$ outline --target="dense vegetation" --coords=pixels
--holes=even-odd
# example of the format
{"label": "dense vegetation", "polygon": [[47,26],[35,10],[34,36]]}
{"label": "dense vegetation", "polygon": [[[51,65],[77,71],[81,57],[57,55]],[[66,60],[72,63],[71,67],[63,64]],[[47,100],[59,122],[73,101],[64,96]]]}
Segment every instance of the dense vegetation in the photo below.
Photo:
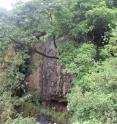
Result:
{"label": "dense vegetation", "polygon": [[[18,1],[14,6],[13,10],[9,12],[1,8],[0,11],[0,123],[5,124],[36,124],[35,119],[19,116],[15,112],[15,104],[19,99],[17,96],[17,88],[22,87],[22,92],[21,96],[27,93],[27,85],[25,81],[25,77],[27,76],[28,65],[28,61],[30,57],[30,51],[33,47],[36,42],[41,42],[40,40],[39,33],[42,32],[45,34],[43,41],[48,41],[49,38],[56,38],[57,41],[61,41],[61,39],[65,39],[57,46],[57,48],[60,54],[60,60],[64,65],[64,71],[68,72],[74,75],[73,86],[70,93],[68,95],[68,104],[69,108],[73,111],[73,123],[77,123],[81,124],[85,122],[89,124],[117,124],[117,1],[115,0],[49,0],[31,0],[27,2]],[[22,98],[24,101],[26,100]]]}

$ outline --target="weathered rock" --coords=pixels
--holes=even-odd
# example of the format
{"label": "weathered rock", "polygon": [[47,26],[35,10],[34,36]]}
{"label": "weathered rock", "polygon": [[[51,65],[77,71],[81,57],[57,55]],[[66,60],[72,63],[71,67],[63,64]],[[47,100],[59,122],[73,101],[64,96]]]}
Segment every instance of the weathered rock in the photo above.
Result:
{"label": "weathered rock", "polygon": [[[32,51],[32,53],[30,61],[31,61],[29,66],[30,70],[29,68],[30,74],[27,78],[27,81],[30,87],[34,90],[38,90],[38,93],[41,94],[42,87],[43,81],[43,63],[44,59],[42,55],[40,55],[34,51]],[[43,46],[44,45],[39,43],[35,45],[38,50],[39,48],[42,52],[44,50]]]}
{"label": "weathered rock", "polygon": [[[71,75],[64,72],[63,71],[63,67],[59,61],[58,59],[54,58],[48,58],[38,54],[34,52],[32,54],[32,58],[31,67],[32,73],[29,75],[28,80],[29,84],[32,88],[37,89],[40,93],[41,97],[42,97],[46,100],[56,100],[58,101],[65,100],[66,95],[69,91],[70,90],[72,77]],[[48,42],[50,43],[42,44],[36,44],[36,49],[43,52],[47,55],[52,56],[58,56],[58,53],[55,49],[53,42]]]}

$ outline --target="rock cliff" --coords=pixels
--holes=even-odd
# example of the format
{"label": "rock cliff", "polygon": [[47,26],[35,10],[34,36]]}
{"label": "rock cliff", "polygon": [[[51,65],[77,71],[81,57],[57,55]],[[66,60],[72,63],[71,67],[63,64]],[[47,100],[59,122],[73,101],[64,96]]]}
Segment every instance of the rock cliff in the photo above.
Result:
{"label": "rock cliff", "polygon": [[38,91],[40,96],[45,100],[47,101],[54,100],[61,102],[64,101],[62,102],[66,101],[66,95],[70,90],[72,78],[73,77],[69,74],[64,72],[63,70],[63,66],[56,57],[60,55],[57,54],[59,54],[55,48],[53,41],[51,41],[47,43],[37,43],[35,46],[36,50],[41,52],[49,56],[55,56],[55,58],[49,58],[42,55],[34,51],[32,53],[31,61],[30,65],[31,71],[30,75],[28,77],[28,82],[30,87]]}

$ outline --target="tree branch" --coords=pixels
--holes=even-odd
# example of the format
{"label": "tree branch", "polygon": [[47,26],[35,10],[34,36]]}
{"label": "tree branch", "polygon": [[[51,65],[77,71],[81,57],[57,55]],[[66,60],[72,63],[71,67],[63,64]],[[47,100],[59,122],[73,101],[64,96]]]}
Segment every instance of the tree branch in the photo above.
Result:
{"label": "tree branch", "polygon": [[49,58],[58,59],[60,58],[56,56],[52,56],[46,55],[46,54],[41,52],[36,49],[35,48],[35,52],[43,56]]}
{"label": "tree branch", "polygon": [[[36,49],[34,49],[35,52],[45,57],[55,59],[59,59],[59,57],[55,56],[51,56],[44,54],[46,53],[41,52]],[[11,40],[15,43],[23,45],[24,44],[20,42],[13,38],[9,36],[10,40]]]}
{"label": "tree branch", "polygon": [[56,39],[56,37],[54,33],[53,36],[53,41],[55,48],[57,48]]}

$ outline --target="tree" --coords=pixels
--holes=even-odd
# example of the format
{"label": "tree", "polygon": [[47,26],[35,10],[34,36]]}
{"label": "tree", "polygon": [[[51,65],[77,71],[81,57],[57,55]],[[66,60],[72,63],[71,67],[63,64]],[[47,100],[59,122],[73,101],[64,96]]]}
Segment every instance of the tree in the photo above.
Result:
{"label": "tree", "polygon": [[[65,66],[65,71],[72,73],[75,77],[73,81],[73,87],[68,95],[68,106],[73,112],[74,119],[80,123],[85,123],[85,122],[95,124],[101,123],[105,124],[109,123],[117,123],[117,117],[116,106],[115,108],[117,102],[115,97],[116,95],[116,81],[117,83],[116,74],[117,71],[116,66],[116,50],[117,46],[116,27],[116,10],[114,5],[112,8],[112,4],[108,1],[100,0],[93,1],[93,0],[88,1],[80,0],[73,5],[71,10],[68,9],[72,16],[68,16],[70,21],[69,23],[65,22],[66,27],[70,29],[69,30],[62,28],[64,35],[69,35],[75,38],[76,44],[67,43],[69,44],[64,44],[65,46],[60,48],[61,54],[61,61]],[[66,13],[60,13],[59,18],[60,18]],[[64,31],[68,31],[67,33]]]}

